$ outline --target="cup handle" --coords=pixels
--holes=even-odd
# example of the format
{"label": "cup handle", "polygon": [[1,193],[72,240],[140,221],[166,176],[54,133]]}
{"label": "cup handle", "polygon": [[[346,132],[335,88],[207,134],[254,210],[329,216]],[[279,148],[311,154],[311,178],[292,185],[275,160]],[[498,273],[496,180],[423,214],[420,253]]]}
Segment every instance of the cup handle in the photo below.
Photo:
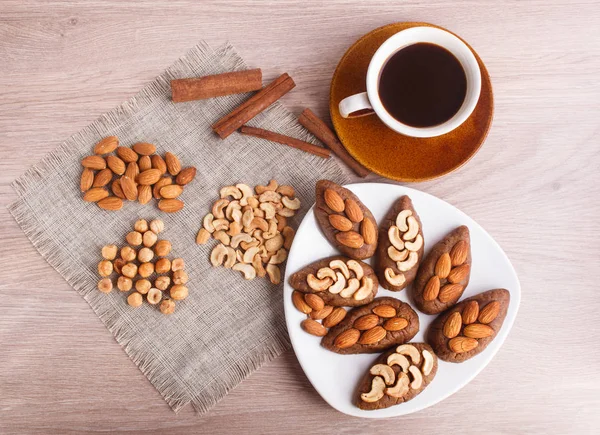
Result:
{"label": "cup handle", "polygon": [[353,118],[363,116],[370,115],[374,112],[372,107],[370,103],[366,92],[362,92],[345,98],[340,102],[338,108],[340,113],[343,118]]}

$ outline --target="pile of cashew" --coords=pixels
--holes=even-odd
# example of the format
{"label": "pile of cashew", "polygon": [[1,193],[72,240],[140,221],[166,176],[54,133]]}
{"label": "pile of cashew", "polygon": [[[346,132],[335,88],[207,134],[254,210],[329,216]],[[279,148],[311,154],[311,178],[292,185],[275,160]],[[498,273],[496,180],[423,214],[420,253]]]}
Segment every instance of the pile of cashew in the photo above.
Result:
{"label": "pile of cashew", "polygon": [[391,244],[387,252],[390,259],[396,262],[396,266],[400,273],[396,273],[392,268],[387,268],[384,272],[385,278],[391,285],[400,286],[406,281],[403,272],[408,271],[417,265],[418,261],[418,251],[423,247],[423,238],[419,232],[419,224],[416,218],[412,215],[412,211],[407,209],[400,212],[396,218],[396,225],[389,226],[388,237]]}
{"label": "pile of cashew", "polygon": [[[417,348],[409,344],[399,345],[394,354],[389,355],[385,364],[377,364],[370,368],[370,374],[375,376],[372,381],[371,388],[369,392],[361,394],[361,399],[368,403],[376,402],[386,395],[396,398],[400,398],[407,394],[411,389],[420,389],[423,384],[423,375],[427,376],[431,373],[434,363],[434,358],[431,352],[424,350],[420,354]],[[401,369],[397,376],[392,367],[397,364]]]}
{"label": "pile of cashew", "polygon": [[223,187],[220,191],[220,198],[213,205],[211,211],[203,218],[203,227],[199,230],[196,240],[197,244],[205,244],[211,237],[220,242],[213,249],[210,256],[211,264],[215,267],[222,266],[241,272],[247,280],[268,276],[273,285],[281,282],[281,271],[279,267],[286,259],[296,231],[287,225],[287,218],[292,217],[300,207],[300,200],[295,197],[295,192],[292,186],[278,184],[277,180],[271,180],[267,186],[256,186],[253,191],[251,187],[245,184],[239,184]]}
{"label": "pile of cashew", "polygon": [[373,289],[373,280],[365,275],[363,268],[359,262],[355,260],[349,260],[345,262],[339,259],[331,260],[328,267],[324,267],[319,269],[316,274],[308,274],[307,279],[307,283],[310,288],[316,291],[327,291],[333,294],[339,294],[341,297],[348,298],[352,297],[356,300],[362,300],[368,297],[371,293]]}

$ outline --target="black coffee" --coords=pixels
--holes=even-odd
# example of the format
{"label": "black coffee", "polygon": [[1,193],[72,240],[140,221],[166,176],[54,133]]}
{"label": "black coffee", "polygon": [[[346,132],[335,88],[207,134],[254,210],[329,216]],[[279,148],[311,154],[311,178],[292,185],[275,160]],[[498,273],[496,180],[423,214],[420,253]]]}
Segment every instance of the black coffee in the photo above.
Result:
{"label": "black coffee", "polygon": [[428,127],[437,125],[446,121],[456,114],[464,101],[466,94],[466,75],[460,63],[453,54],[444,48],[430,43],[418,43],[404,48],[400,50],[389,58],[382,70],[379,82],[379,95],[384,107],[394,118],[403,123],[415,127]]}

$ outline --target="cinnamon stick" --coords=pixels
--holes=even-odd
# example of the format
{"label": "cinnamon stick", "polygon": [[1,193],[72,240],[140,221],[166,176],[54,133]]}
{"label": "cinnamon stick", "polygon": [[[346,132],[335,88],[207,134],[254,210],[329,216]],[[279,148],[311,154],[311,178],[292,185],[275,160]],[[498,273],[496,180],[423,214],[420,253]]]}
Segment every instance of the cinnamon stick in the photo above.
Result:
{"label": "cinnamon stick", "polygon": [[284,95],[295,87],[295,83],[287,73],[284,73],[229,114],[225,116],[212,126],[213,130],[223,139],[227,137]]}
{"label": "cinnamon stick", "polygon": [[243,125],[239,131],[243,134],[250,135],[289,146],[324,158],[330,158],[330,151],[325,148],[320,147],[301,140],[277,133],[259,128]]}
{"label": "cinnamon stick", "polygon": [[370,172],[354,159],[340,142],[333,131],[320,119],[310,109],[306,108],[299,117],[299,122],[302,125],[329,148],[351,169],[359,176],[363,178],[367,176]]}
{"label": "cinnamon stick", "polygon": [[175,79],[171,81],[172,99],[175,102],[183,102],[247,92],[258,90],[262,88],[262,73],[261,69],[249,69],[251,70],[238,71],[195,78],[191,78]]}

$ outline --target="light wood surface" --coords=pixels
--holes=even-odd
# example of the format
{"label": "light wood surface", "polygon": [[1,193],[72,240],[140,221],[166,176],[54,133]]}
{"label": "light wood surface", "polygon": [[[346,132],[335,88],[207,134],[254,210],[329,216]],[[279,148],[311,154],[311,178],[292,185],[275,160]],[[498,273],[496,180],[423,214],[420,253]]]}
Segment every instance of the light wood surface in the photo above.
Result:
{"label": "light wood surface", "polygon": [[[598,285],[600,246],[600,36],[600,2],[563,0],[430,2],[415,1],[215,1],[171,0],[132,2],[3,0],[0,4],[0,234],[2,243],[0,277],[0,433],[73,433],[109,431],[180,433],[315,433],[597,433],[600,429],[600,299]],[[263,68],[266,78],[288,71],[298,85],[283,101],[296,114],[307,106],[326,118],[329,82],[338,59],[352,42],[367,31],[392,21],[429,21],[450,28],[470,42],[487,64],[495,90],[496,114],[491,132],[481,151],[466,166],[440,180],[414,185],[459,207],[481,224],[500,243],[517,269],[524,294],[516,324],[498,355],[472,383],[440,404],[404,418],[374,421],[347,417],[331,409],[309,384],[291,351],[254,373],[208,414],[198,417],[189,406],[176,416],[110,335],[82,298],[39,256],[5,208],[16,196],[8,184],[74,132],[128,98],[202,38],[215,46],[230,39],[250,65]]]}

